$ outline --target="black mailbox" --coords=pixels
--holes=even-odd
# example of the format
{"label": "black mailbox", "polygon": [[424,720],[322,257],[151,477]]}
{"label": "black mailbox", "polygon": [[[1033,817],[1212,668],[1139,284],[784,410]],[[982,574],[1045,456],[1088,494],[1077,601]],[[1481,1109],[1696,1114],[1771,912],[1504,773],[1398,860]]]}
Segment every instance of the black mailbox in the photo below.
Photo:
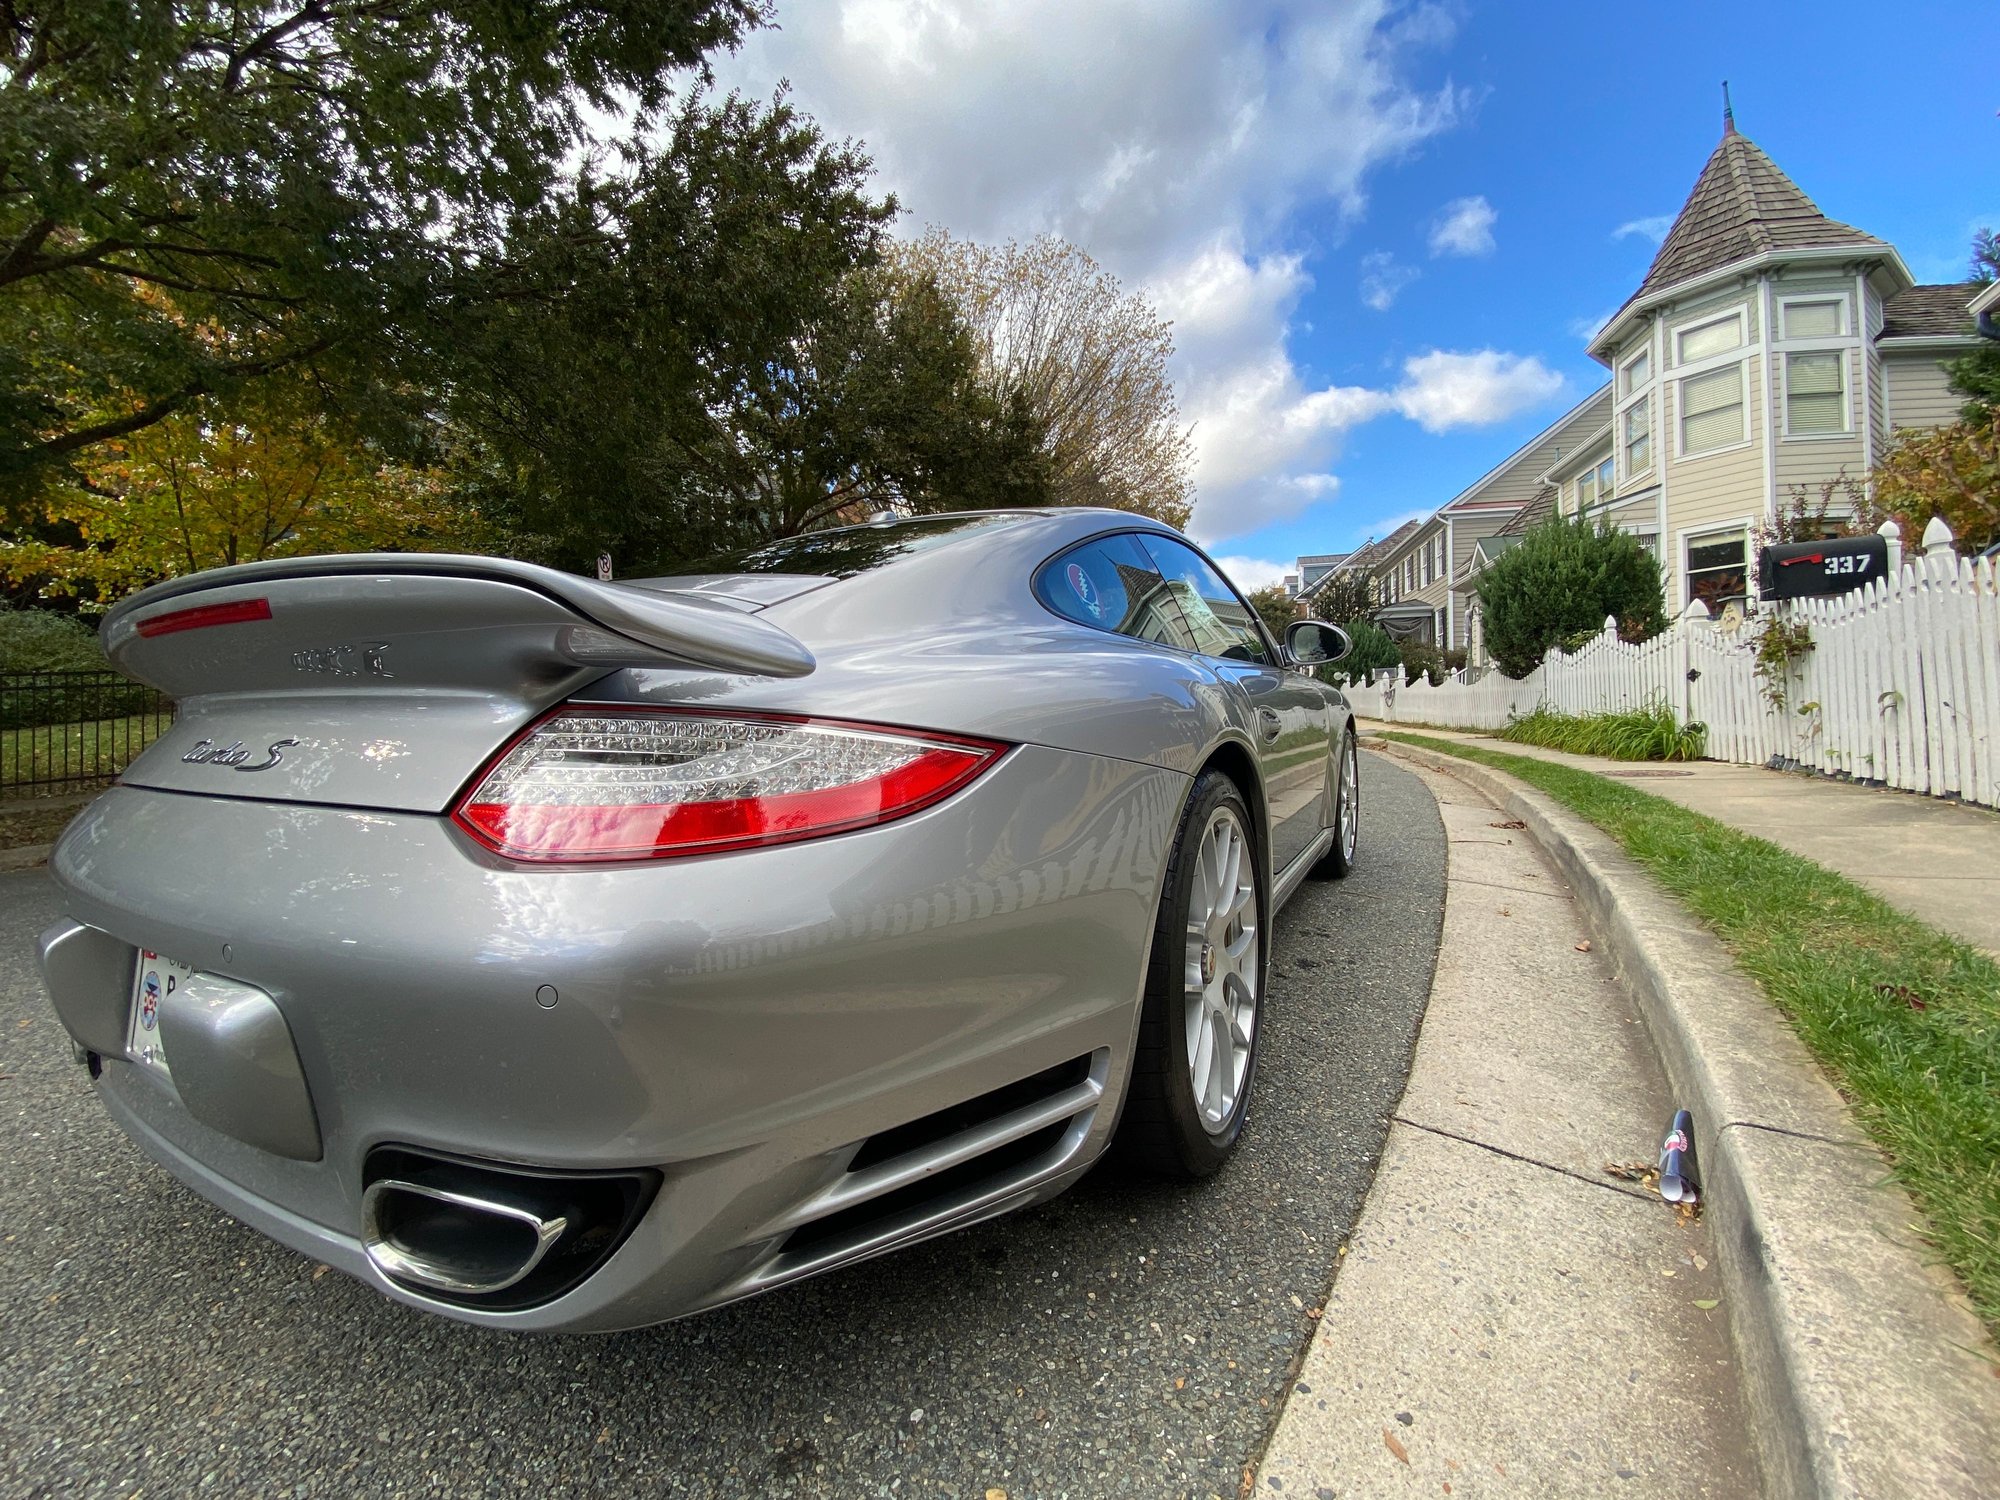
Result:
{"label": "black mailbox", "polygon": [[1785,599],[1843,593],[1887,577],[1888,552],[1886,539],[1878,534],[1813,541],[1775,544],[1762,549],[1760,560],[1760,593],[1764,599]]}

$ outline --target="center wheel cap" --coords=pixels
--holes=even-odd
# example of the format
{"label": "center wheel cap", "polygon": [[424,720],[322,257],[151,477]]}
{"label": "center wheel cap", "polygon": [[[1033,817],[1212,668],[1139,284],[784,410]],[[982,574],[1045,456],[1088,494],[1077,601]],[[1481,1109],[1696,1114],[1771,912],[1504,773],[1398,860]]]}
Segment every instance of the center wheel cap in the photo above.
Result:
{"label": "center wheel cap", "polygon": [[1201,980],[1204,986],[1213,982],[1216,968],[1215,951],[1213,945],[1204,943],[1200,956],[1200,966]]}

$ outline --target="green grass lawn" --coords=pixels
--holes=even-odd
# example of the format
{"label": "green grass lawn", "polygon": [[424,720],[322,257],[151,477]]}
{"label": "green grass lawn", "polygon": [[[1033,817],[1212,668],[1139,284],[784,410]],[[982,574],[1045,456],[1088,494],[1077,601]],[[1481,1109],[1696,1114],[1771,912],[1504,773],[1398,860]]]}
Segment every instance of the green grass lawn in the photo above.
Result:
{"label": "green grass lawn", "polygon": [[143,714],[63,725],[39,726],[0,732],[0,797],[11,798],[60,793],[75,788],[23,786],[27,783],[66,777],[108,778],[115,775],[168,726],[167,715]]}
{"label": "green grass lawn", "polygon": [[1719,937],[1785,1015],[1828,1072],[1929,1220],[1931,1240],[1965,1283],[1988,1329],[2000,1337],[2000,968],[1983,954],[1904,913],[1831,871],[1655,796],[1570,767],[1414,734],[1391,732],[1392,740],[1478,762],[1513,774],[1605,830]]}

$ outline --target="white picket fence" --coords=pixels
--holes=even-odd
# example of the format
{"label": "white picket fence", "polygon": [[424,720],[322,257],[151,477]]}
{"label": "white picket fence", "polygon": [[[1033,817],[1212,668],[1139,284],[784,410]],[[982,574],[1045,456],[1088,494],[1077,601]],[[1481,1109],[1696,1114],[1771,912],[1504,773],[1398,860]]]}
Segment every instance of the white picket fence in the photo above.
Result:
{"label": "white picket fence", "polygon": [[1890,526],[1890,573],[1852,593],[1777,607],[1784,615],[1807,622],[1813,645],[1784,683],[1786,708],[1776,708],[1755,672],[1756,623],[1725,635],[1699,603],[1662,635],[1635,646],[1618,640],[1613,622],[1574,653],[1557,651],[1524,679],[1462,671],[1436,686],[1392,672],[1345,690],[1359,715],[1388,721],[1496,731],[1542,704],[1577,714],[1666,702],[1679,717],[1707,725],[1709,757],[1738,763],[1791,765],[1911,791],[2000,807],[2000,564],[1955,556],[1949,531],[1935,520],[1925,533],[1923,554],[1906,561]]}

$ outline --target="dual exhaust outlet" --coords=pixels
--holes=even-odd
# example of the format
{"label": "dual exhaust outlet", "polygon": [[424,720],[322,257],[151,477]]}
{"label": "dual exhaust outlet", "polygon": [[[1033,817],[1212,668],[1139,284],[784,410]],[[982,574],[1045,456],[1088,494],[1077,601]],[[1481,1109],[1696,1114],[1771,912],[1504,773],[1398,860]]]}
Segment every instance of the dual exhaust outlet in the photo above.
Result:
{"label": "dual exhaust outlet", "polygon": [[569,1292],[608,1261],[641,1220],[659,1188],[660,1174],[650,1169],[568,1172],[471,1160],[407,1147],[383,1146],[370,1153],[363,1172],[361,1243],[368,1262],[387,1280],[431,1299],[495,1312],[518,1310],[547,1303]]}
{"label": "dual exhaust outlet", "polygon": [[516,1286],[538,1267],[569,1226],[567,1215],[542,1216],[534,1211],[467,1192],[395,1178],[384,1178],[370,1184],[363,1198],[362,1237],[366,1257],[387,1277],[435,1291],[462,1296],[487,1296]]}

